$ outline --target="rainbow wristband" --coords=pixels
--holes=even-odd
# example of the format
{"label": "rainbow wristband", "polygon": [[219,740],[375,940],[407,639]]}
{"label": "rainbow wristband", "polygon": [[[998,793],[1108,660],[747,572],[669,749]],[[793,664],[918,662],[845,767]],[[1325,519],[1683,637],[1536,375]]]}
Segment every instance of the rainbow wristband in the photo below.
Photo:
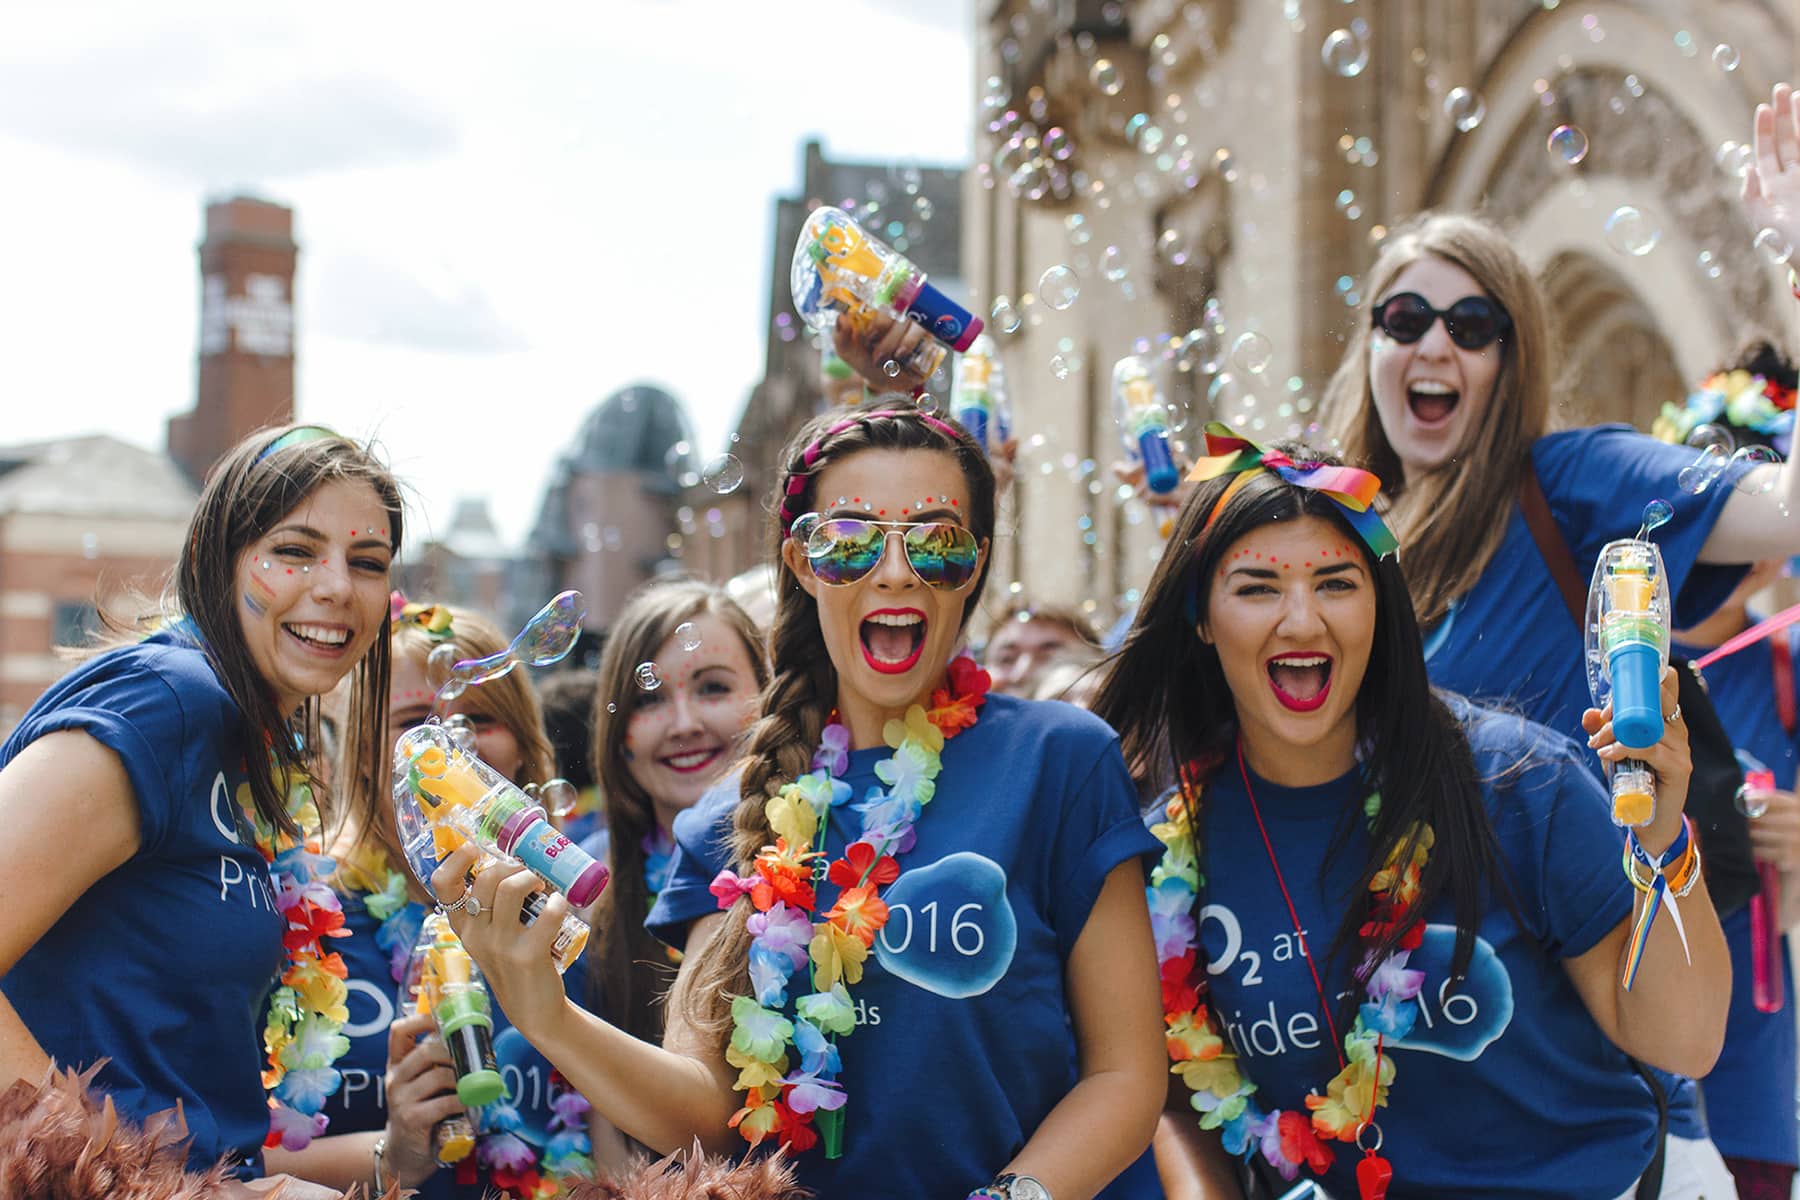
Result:
{"label": "rainbow wristband", "polygon": [[1639,843],[1635,829],[1628,832],[1628,841],[1632,855],[1637,861],[1660,873],[1668,865],[1679,862],[1691,846],[1691,823],[1684,814],[1681,828],[1676,837],[1659,858],[1650,855]]}

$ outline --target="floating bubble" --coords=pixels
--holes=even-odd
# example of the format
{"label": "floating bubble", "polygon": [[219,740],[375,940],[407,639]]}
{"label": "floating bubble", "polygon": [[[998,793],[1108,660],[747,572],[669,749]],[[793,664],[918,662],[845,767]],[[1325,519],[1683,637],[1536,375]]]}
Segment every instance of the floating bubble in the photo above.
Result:
{"label": "floating bubble", "polygon": [[545,782],[537,791],[537,797],[551,817],[565,818],[574,812],[580,793],[570,781],[560,778],[554,778]]}
{"label": "floating bubble", "polygon": [[744,482],[744,465],[735,455],[724,454],[710,462],[702,472],[702,481],[708,489],[717,494],[724,495],[732,493]]}
{"label": "floating bubble", "polygon": [[[1768,445],[1752,444],[1739,448],[1731,455],[1730,463],[1752,468],[1764,465],[1780,464],[1782,457]],[[1754,495],[1765,494],[1773,490],[1778,478],[1775,472],[1763,472],[1757,473],[1752,470],[1740,475],[1733,486],[1738,492]]]}
{"label": "floating bubble", "polygon": [[452,643],[444,642],[434,647],[427,656],[426,675],[428,684],[434,691],[441,688],[452,679],[453,668],[460,655],[458,648]]}
{"label": "floating bubble", "polygon": [[1695,426],[1685,438],[1685,444],[1691,448],[1703,451],[1713,447],[1727,455],[1731,454],[1736,446],[1735,439],[1729,428],[1721,425],[1708,423]]}
{"label": "floating bubble", "polygon": [[609,701],[606,706],[606,710],[608,714],[616,714],[618,710],[616,702]]}
{"label": "floating bubble", "polygon": [[1067,161],[1074,154],[1074,142],[1068,133],[1060,126],[1054,126],[1045,131],[1041,141],[1043,151],[1056,161],[1061,162]]}
{"label": "floating bubble", "polygon": [[1231,357],[1235,365],[1253,374],[1261,374],[1270,363],[1273,351],[1272,342],[1259,332],[1250,331],[1240,335],[1233,343]]}
{"label": "floating bubble", "polygon": [[1360,75],[1368,64],[1370,53],[1367,40],[1357,28],[1348,29],[1340,28],[1329,32],[1321,47],[1321,59],[1326,68],[1340,76],[1348,78]]}
{"label": "floating bubble", "polygon": [[1103,275],[1110,282],[1119,283],[1126,279],[1129,273],[1129,267],[1125,255],[1117,245],[1108,245],[1103,251],[1100,262],[1100,268]]}
{"label": "floating bubble", "polygon": [[1709,279],[1717,280],[1722,276],[1723,268],[1716,255],[1711,250],[1703,250],[1697,255],[1696,264],[1700,271]]}
{"label": "floating bubble", "polygon": [[1079,246],[1086,245],[1091,240],[1092,232],[1088,225],[1086,215],[1079,213],[1072,213],[1063,220],[1072,245]]}
{"label": "floating bubble", "polygon": [[472,721],[467,715],[459,713],[450,716],[443,721],[443,726],[454,745],[466,751],[473,751],[476,741],[477,731]]}
{"label": "floating bubble", "polygon": [[1719,43],[1713,48],[1712,59],[1714,65],[1724,72],[1734,72],[1740,64],[1740,54],[1734,47],[1726,43]]}
{"label": "floating bubble", "polygon": [[1651,252],[1660,241],[1661,230],[1637,208],[1627,205],[1615,209],[1604,224],[1607,243],[1619,253],[1640,257]]}
{"label": "floating bubble", "polygon": [[1117,96],[1123,89],[1123,81],[1117,68],[1109,59],[1099,58],[1092,65],[1089,72],[1090,83],[1107,96]]}
{"label": "floating bubble", "polygon": [[[568,655],[576,644],[586,612],[580,593],[572,590],[558,594],[530,619],[505,650],[485,657],[455,662],[450,670],[451,678],[446,688],[455,683],[474,686],[503,677],[519,665],[538,667],[552,665]],[[439,698],[450,699],[444,689],[439,689]]]}
{"label": "floating bubble", "polygon": [[885,375],[890,378],[895,378],[900,374],[901,368],[899,363],[895,360],[890,359],[883,362],[882,366],[882,370]]}
{"label": "floating bubble", "polygon": [[1659,498],[1647,503],[1643,511],[1641,537],[1667,523],[1673,517],[1673,507],[1666,501]]}
{"label": "floating bubble", "polygon": [[1051,308],[1059,311],[1066,310],[1076,302],[1080,292],[1078,276],[1069,266],[1059,264],[1048,268],[1041,276],[1038,283],[1038,295]]}
{"label": "floating bubble", "polygon": [[1753,795],[1747,783],[1739,786],[1734,796],[1734,803],[1739,812],[1748,818],[1755,819],[1762,816],[1768,811],[1769,805],[1766,793],[1759,792]]}
{"label": "floating bubble", "polygon": [[1677,483],[1682,492],[1694,495],[1701,495],[1714,483],[1730,461],[1728,451],[1719,445],[1706,445],[1697,459],[1679,473]]}
{"label": "floating bubble", "polygon": [[1753,245],[1773,265],[1786,265],[1793,256],[1793,247],[1781,232],[1772,228],[1764,228],[1757,233]]}
{"label": "floating bubble", "polygon": [[915,212],[921,221],[929,221],[934,214],[934,206],[927,196],[920,195],[915,198],[914,205]]}
{"label": "floating bubble", "polygon": [[1072,372],[1072,368],[1069,358],[1061,353],[1053,354],[1049,362],[1049,367],[1052,374],[1057,380],[1066,380]]}
{"label": "floating bubble", "polygon": [[1586,134],[1578,127],[1570,125],[1558,125],[1547,138],[1547,149],[1553,158],[1569,166],[1578,164],[1588,155],[1589,141]]}
{"label": "floating bubble", "polygon": [[1158,238],[1156,246],[1158,255],[1169,264],[1177,266],[1184,265],[1191,256],[1185,234],[1178,229],[1170,228],[1164,230]]}
{"label": "floating bubble", "polygon": [[1449,92],[1444,102],[1444,111],[1459,132],[1470,132],[1479,126],[1486,117],[1485,103],[1481,95],[1466,87],[1455,87]]}
{"label": "floating bubble", "polygon": [[996,297],[990,310],[990,316],[994,326],[1004,333],[1010,334],[1016,332],[1022,324],[1022,318],[1013,305],[1009,297],[1001,295]]}
{"label": "floating bubble", "polygon": [[655,691],[662,686],[663,681],[657,666],[654,662],[643,662],[636,667],[634,673],[635,682],[640,689],[647,692]]}
{"label": "floating bubble", "polygon": [[1716,161],[1720,168],[1730,175],[1740,177],[1747,171],[1754,161],[1754,150],[1752,146],[1728,139],[1721,144],[1715,156]]}

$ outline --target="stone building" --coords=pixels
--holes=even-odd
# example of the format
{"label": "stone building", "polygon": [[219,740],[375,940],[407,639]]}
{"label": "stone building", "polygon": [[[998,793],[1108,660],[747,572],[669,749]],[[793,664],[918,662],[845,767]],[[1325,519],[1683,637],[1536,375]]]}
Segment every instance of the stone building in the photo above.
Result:
{"label": "stone building", "polygon": [[[1756,330],[1788,336],[1793,323],[1784,270],[1761,256],[1735,195],[1753,108],[1775,80],[1793,77],[1796,26],[1791,6],[1768,3],[1572,3],[1555,0],[1145,0],[1001,0],[978,11],[978,168],[965,187],[964,264],[983,310],[1004,296],[1020,327],[1000,340],[1024,448],[997,576],[1039,599],[1083,603],[1104,619],[1144,581],[1161,546],[1140,505],[1122,499],[1106,467],[1122,450],[1111,410],[1110,367],[1141,340],[1171,356],[1170,387],[1197,425],[1214,414],[1271,437],[1306,432],[1351,323],[1369,319],[1359,282],[1390,225],[1425,207],[1476,209],[1504,224],[1546,283],[1566,355],[1558,418],[1642,423]],[[1039,285],[1046,268],[1063,265],[1079,279],[1079,298]],[[1606,223],[1627,205],[1641,214],[1633,232]],[[1223,327],[1208,328],[1203,312],[1216,299]],[[1261,335],[1235,356],[1229,348],[1247,332]],[[1549,147],[1558,126],[1581,131]]]}

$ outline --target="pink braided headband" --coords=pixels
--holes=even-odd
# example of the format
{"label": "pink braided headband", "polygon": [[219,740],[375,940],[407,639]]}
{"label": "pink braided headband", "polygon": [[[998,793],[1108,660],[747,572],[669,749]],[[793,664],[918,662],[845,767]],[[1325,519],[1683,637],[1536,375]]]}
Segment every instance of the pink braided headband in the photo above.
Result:
{"label": "pink braided headband", "polygon": [[785,494],[778,513],[784,533],[789,532],[794,521],[802,514],[790,511],[790,500],[804,491],[806,486],[806,472],[810,470],[823,449],[824,444],[839,434],[861,423],[880,418],[916,417],[954,442],[959,436],[957,430],[943,421],[923,412],[899,410],[880,410],[861,414],[835,423],[801,453],[801,470],[790,473],[786,481]]}

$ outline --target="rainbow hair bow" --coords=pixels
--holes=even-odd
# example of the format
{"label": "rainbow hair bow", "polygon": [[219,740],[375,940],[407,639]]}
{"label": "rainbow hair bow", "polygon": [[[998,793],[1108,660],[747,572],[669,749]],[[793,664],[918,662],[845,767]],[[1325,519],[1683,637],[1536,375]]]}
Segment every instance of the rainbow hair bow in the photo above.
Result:
{"label": "rainbow hair bow", "polygon": [[1189,482],[1200,483],[1226,475],[1236,476],[1215,503],[1205,527],[1210,528],[1231,496],[1259,471],[1269,470],[1293,485],[1322,492],[1342,509],[1350,525],[1378,559],[1396,553],[1399,542],[1372,506],[1380,487],[1380,480],[1367,470],[1312,462],[1296,463],[1281,451],[1269,450],[1240,435],[1221,422],[1213,421],[1204,426],[1207,455],[1198,459],[1186,476]]}

